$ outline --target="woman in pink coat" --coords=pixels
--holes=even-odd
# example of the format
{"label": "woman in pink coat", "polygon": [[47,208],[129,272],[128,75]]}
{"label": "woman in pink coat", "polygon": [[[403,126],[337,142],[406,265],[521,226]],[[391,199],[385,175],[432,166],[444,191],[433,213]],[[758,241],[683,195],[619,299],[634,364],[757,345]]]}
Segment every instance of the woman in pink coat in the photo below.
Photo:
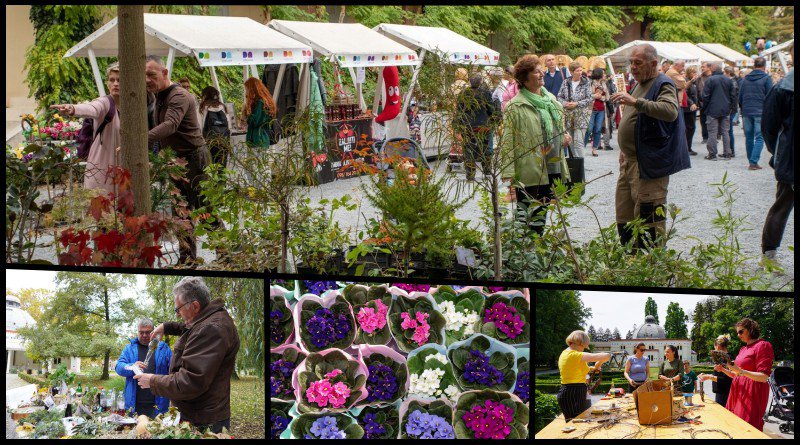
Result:
{"label": "woman in pink coat", "polygon": [[98,128],[106,116],[111,106],[110,100],[114,101],[117,111],[110,122],[106,125],[101,134],[94,139],[87,158],[87,163],[84,178],[84,188],[98,190],[104,194],[115,191],[111,178],[106,178],[109,165],[118,165],[117,148],[120,144],[119,98],[120,90],[119,67],[117,62],[107,67],[107,86],[109,90],[109,96],[104,96],[83,104],[58,104],[51,107],[66,115],[93,119],[93,134],[97,133]]}

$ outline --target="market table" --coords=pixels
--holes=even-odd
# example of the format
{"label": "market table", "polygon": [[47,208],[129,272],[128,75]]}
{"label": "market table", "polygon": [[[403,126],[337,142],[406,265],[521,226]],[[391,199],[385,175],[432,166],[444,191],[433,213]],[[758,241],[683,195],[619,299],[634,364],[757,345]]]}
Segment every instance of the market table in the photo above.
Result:
{"label": "market table", "polygon": [[[770,439],[768,436],[707,397],[705,402],[701,402],[698,394],[693,397],[696,406],[687,408],[686,416],[690,418],[698,418],[703,423],[698,425],[686,423],[663,425],[640,425],[635,409],[630,411],[627,409],[634,406],[632,394],[626,394],[624,397],[599,401],[570,422],[566,422],[562,414],[535,435],[535,439],[566,439],[579,438],[585,434],[586,438],[599,439],[635,438],[658,439],[675,438],[690,439],[692,431],[700,438],[727,438],[723,433],[708,430],[720,430],[729,434],[735,439]],[[607,418],[619,419],[610,427],[598,428],[600,424],[596,421]],[[593,415],[593,410],[608,410],[614,402],[618,409],[611,411],[607,414]],[[576,430],[569,433],[561,432],[565,426],[574,426]],[[588,423],[576,423],[575,419],[592,420]],[[596,429],[586,434],[592,427]],[[674,399],[683,400],[683,396]]]}

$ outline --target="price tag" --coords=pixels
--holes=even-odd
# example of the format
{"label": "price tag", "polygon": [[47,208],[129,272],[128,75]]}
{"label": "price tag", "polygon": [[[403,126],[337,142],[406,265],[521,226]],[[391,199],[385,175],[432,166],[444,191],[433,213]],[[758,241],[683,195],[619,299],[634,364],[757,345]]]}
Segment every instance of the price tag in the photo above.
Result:
{"label": "price tag", "polygon": [[51,396],[49,394],[43,401],[45,405],[48,409],[52,408],[55,404],[55,403]]}
{"label": "price tag", "polygon": [[135,365],[128,365],[123,368],[125,369],[133,371],[135,375],[138,375],[143,374],[143,373],[139,367]]}
{"label": "price tag", "polygon": [[474,253],[471,249],[461,247],[457,247],[456,250],[457,263],[464,266],[473,267],[475,266],[476,261]]}

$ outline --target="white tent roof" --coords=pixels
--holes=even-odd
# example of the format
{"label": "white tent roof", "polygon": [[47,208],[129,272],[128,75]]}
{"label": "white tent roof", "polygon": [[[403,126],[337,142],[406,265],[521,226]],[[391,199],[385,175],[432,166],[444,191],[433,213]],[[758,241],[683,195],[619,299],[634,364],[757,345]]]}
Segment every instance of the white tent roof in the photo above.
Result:
{"label": "white tent roof", "polygon": [[769,49],[765,50],[762,54],[762,56],[766,56],[774,54],[780,51],[785,51],[793,43],[794,39],[791,39],[778,45],[774,46]]}
{"label": "white tent roof", "polygon": [[390,24],[381,24],[372,29],[400,43],[416,50],[424,49],[445,58],[446,62],[456,64],[496,65],[499,61],[499,53],[487,47],[469,39],[449,29],[442,27],[431,27]]}
{"label": "white tent roof", "polygon": [[272,20],[267,26],[312,47],[314,51],[332,61],[336,61],[343,67],[415,65],[419,63],[417,54],[411,49],[359,23],[330,23]]}
{"label": "white tent roof", "polygon": [[697,46],[720,57],[729,62],[734,63],[739,66],[749,66],[753,65],[753,59],[746,55],[738,52],[722,44],[716,43],[698,43]]}
{"label": "white tent roof", "polygon": [[678,48],[667,42],[653,41],[635,40],[608,52],[601,56],[609,60],[615,64],[626,64],[635,46],[647,43],[655,47],[659,57],[674,61],[680,59],[685,60],[687,65],[699,65],[700,61],[696,55],[688,53],[684,50]]}
{"label": "white tent roof", "polygon": [[692,43],[688,42],[669,42],[669,44],[696,57],[700,62],[723,62],[723,58],[720,57],[708,51],[703,49]]}
{"label": "white tent roof", "polygon": [[[242,17],[153,14],[145,13],[144,17],[145,45],[148,54],[166,56],[170,48],[175,48],[175,56],[194,56],[201,66],[216,66],[303,63],[312,61],[312,53],[310,47],[271,29],[249,18]],[[70,49],[63,57],[88,57],[89,48],[93,49],[96,57],[118,57],[119,47],[117,27],[119,18],[116,17]]]}

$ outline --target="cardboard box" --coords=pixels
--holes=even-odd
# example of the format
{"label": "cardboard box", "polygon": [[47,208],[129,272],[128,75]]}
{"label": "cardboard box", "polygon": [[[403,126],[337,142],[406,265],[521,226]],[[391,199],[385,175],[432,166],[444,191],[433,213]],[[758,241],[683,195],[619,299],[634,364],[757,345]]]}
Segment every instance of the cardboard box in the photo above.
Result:
{"label": "cardboard box", "polygon": [[646,383],[640,386],[632,393],[638,416],[639,424],[646,425],[671,424],[673,415],[673,392],[670,387],[670,383],[660,380],[654,380]]}

